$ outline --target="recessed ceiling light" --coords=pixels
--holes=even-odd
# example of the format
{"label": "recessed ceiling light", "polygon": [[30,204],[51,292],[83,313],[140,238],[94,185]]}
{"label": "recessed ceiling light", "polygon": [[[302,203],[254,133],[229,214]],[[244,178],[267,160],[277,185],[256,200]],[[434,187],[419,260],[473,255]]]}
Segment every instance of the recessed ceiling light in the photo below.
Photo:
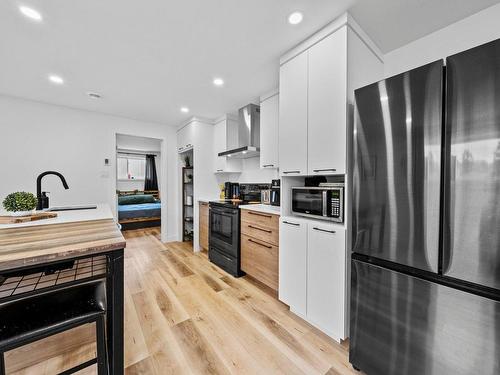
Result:
{"label": "recessed ceiling light", "polygon": [[219,78],[214,78],[213,83],[214,85],[219,86],[223,86],[224,84],[224,83],[223,79]]}
{"label": "recessed ceiling light", "polygon": [[64,83],[64,79],[62,77],[55,75],[49,75],[48,79],[53,83],[55,84],[59,84],[60,85]]}
{"label": "recessed ceiling light", "polygon": [[88,92],[87,95],[92,98],[95,99],[101,99],[102,97],[102,95],[98,93],[94,92]]}
{"label": "recessed ceiling light", "polygon": [[302,22],[303,18],[303,14],[302,13],[297,11],[290,14],[288,18],[288,22],[293,25],[296,25]]}
{"label": "recessed ceiling light", "polygon": [[180,108],[181,112],[186,113],[190,112],[189,111],[189,108],[185,107],[182,107]]}
{"label": "recessed ceiling light", "polygon": [[42,19],[42,17],[40,13],[34,9],[29,7],[23,6],[19,6],[19,9],[21,13],[27,17],[37,21],[41,21]]}

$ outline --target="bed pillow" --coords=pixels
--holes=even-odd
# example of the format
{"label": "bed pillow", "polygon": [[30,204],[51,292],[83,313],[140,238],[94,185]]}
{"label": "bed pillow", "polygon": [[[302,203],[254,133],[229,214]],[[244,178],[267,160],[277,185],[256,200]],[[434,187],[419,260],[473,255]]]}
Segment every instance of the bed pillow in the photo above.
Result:
{"label": "bed pillow", "polygon": [[123,196],[118,197],[118,204],[121,205],[144,204],[145,203],[155,203],[155,199],[153,195],[139,194],[135,195],[131,195]]}

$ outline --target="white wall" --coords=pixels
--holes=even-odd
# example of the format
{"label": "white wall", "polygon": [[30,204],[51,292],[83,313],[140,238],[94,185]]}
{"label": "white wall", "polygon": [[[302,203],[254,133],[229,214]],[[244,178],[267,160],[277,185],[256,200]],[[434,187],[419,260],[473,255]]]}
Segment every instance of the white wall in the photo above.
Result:
{"label": "white wall", "polygon": [[[118,134],[116,137],[116,142],[117,149],[130,151],[147,152],[154,152],[158,155],[155,158],[155,162],[158,181],[159,183],[161,180],[161,174],[162,170],[161,159],[161,140],[154,138],[140,137]],[[117,180],[117,190],[144,190],[144,180]],[[162,193],[159,185],[160,194]]]}
{"label": "white wall", "polygon": [[[12,191],[24,190],[36,193],[36,178],[39,173],[48,170],[59,171],[65,176],[70,189],[65,191],[56,176],[45,176],[42,189],[50,192],[50,205],[63,205],[108,202],[114,211],[116,202],[115,159],[117,133],[162,139],[162,186],[166,186],[166,180],[171,181],[175,187],[177,179],[176,167],[177,159],[175,129],[166,125],[144,122],[46,104],[4,96],[0,96],[0,184],[0,200]],[[178,239],[177,205],[168,203],[177,201],[177,189],[171,188],[165,192],[167,199],[162,200],[162,237],[164,241]],[[104,158],[110,159],[111,166],[104,166]]]}
{"label": "white wall", "polygon": [[388,53],[384,56],[385,64],[384,72],[387,77],[406,71],[436,60],[491,41],[500,38],[500,4],[497,4],[473,15],[415,41]]}
{"label": "white wall", "polygon": [[235,182],[246,183],[269,183],[270,185],[272,179],[279,179],[278,169],[260,169],[260,157],[253,157],[253,158],[243,159],[243,164],[242,173],[236,178]]}

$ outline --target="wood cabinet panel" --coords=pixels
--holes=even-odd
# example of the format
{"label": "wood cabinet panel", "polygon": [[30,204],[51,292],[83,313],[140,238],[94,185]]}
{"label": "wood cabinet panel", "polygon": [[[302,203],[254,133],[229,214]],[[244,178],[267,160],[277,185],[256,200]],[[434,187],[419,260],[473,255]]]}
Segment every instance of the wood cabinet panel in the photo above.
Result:
{"label": "wood cabinet panel", "polygon": [[243,234],[241,236],[241,268],[249,275],[260,281],[274,290],[278,290],[278,261],[279,263],[278,247]]}
{"label": "wood cabinet panel", "polygon": [[199,209],[199,224],[200,230],[199,228],[200,245],[203,249],[208,250],[209,246],[209,208],[208,203],[201,202]]}
{"label": "wood cabinet panel", "polygon": [[263,226],[256,223],[252,221],[247,221],[241,220],[241,233],[262,241],[266,242],[270,244],[278,246],[279,244],[279,226],[271,227]]}
{"label": "wood cabinet panel", "polygon": [[247,222],[263,227],[269,228],[271,229],[279,227],[279,215],[265,213],[263,212],[254,211],[246,209],[242,209],[241,212],[241,220]]}

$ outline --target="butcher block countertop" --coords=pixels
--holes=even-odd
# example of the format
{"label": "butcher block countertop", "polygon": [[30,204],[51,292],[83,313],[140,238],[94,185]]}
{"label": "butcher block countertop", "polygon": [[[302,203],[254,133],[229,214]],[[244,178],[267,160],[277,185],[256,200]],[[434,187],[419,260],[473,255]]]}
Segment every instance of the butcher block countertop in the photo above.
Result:
{"label": "butcher block countertop", "polygon": [[[69,214],[71,221],[66,221],[61,217],[54,223],[40,221],[33,225],[15,227],[11,226],[0,226],[0,271],[21,267],[34,265],[81,256],[92,255],[125,248],[126,242],[112,217],[102,218],[102,211],[107,208],[102,206],[100,210],[93,210],[95,214],[88,210],[74,211]],[[92,219],[94,214],[97,219]]]}

